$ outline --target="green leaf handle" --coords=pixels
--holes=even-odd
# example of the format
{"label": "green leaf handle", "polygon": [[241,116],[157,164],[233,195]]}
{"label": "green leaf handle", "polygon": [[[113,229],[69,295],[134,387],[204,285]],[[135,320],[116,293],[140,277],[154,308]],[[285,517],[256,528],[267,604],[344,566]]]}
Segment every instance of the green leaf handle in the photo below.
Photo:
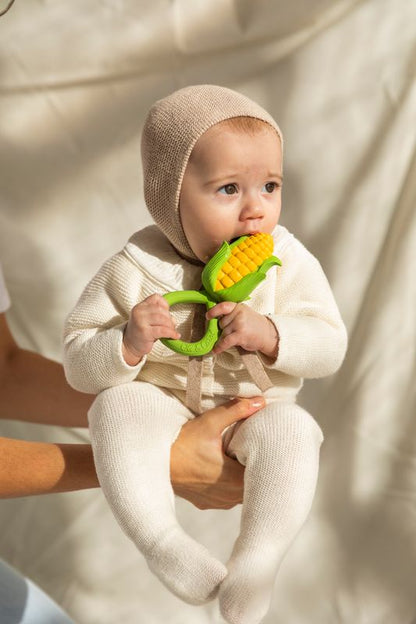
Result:
{"label": "green leaf handle", "polygon": [[[201,356],[210,352],[217,341],[219,337],[218,319],[212,319],[208,322],[208,326],[205,335],[199,341],[189,343],[181,340],[177,340],[166,338],[161,338],[161,342],[166,346],[175,352],[189,356]],[[163,295],[170,306],[178,304],[204,304],[208,310],[217,304],[210,299],[204,291],[188,290],[190,291],[175,291]]]}

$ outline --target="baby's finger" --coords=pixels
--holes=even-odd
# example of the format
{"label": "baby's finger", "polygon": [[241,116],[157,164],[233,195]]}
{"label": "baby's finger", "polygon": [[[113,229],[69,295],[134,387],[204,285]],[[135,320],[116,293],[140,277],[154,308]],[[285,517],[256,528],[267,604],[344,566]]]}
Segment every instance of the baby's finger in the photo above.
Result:
{"label": "baby's finger", "polygon": [[174,327],[168,312],[156,307],[150,308],[146,306],[142,307],[137,305],[132,311],[131,316],[131,324],[134,329],[143,333],[146,332],[146,328],[150,328],[153,326],[164,325]]}
{"label": "baby's finger", "polygon": [[241,309],[241,304],[236,304],[233,310],[229,313],[222,316],[219,320],[219,327],[223,330],[227,329],[229,334],[231,330],[232,331],[236,331],[237,327],[235,323],[238,319],[239,313]]}
{"label": "baby's finger", "polygon": [[208,320],[229,314],[233,311],[237,304],[234,302],[227,301],[225,302],[221,302],[217,304],[207,311],[206,316]]}
{"label": "baby's finger", "polygon": [[144,303],[148,305],[153,305],[163,309],[169,310],[169,305],[165,298],[159,294],[156,294],[156,293],[149,296],[142,301],[142,303]]}
{"label": "baby's finger", "polygon": [[239,336],[236,331],[228,334],[223,334],[212,350],[214,354],[219,354],[239,344]]}
{"label": "baby's finger", "polygon": [[153,313],[149,317],[148,321],[150,325],[154,326],[163,325],[169,327],[174,328],[176,323],[172,316],[166,311],[167,312],[163,311],[159,312]]}
{"label": "baby's finger", "polygon": [[171,327],[164,325],[152,326],[152,335],[154,340],[157,340],[161,338],[168,338],[176,340],[181,338],[181,334]]}

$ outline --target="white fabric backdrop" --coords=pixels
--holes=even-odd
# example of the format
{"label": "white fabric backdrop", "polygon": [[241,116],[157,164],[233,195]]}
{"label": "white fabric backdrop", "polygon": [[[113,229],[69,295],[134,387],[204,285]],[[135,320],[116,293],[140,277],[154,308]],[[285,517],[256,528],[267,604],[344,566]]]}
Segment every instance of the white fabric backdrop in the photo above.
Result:
{"label": "white fabric backdrop", "polygon": [[[286,134],[283,222],[322,260],[349,330],[351,344],[344,366],[335,377],[306,384],[299,401],[313,413],[325,432],[318,493],[310,519],[288,555],[277,580],[272,609],[264,624],[405,624],[416,621],[415,573],[416,565],[415,288],[416,190],[415,129],[416,113],[416,3],[409,0],[257,0],[89,0],[17,0],[12,10],[0,20],[0,255],[14,305],[7,316],[20,344],[60,360],[62,322],[85,284],[105,258],[122,246],[131,232],[150,222],[142,200],[139,155],[140,131],[145,113],[153,101],[184,85],[211,82],[238,89],[260,102],[274,115]],[[0,511],[0,554],[40,584],[69,611],[79,624],[209,624],[221,622],[215,602],[200,609],[182,604],[160,585],[114,522],[100,491],[1,502]],[[178,499],[178,512],[185,527],[225,560],[237,531],[239,512],[201,512]],[[2,425],[2,434],[74,442],[87,434],[10,423]]]}

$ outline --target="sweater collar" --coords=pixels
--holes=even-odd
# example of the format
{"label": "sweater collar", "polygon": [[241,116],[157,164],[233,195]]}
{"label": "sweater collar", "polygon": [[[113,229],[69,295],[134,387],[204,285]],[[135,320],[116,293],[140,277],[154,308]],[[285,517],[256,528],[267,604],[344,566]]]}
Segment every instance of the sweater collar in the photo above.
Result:
{"label": "sweater collar", "polygon": [[150,275],[168,290],[184,290],[199,289],[201,285],[201,274],[203,265],[191,263],[186,259],[181,257],[163,233],[154,225],[150,225],[132,235],[124,249],[125,253],[146,273]]}

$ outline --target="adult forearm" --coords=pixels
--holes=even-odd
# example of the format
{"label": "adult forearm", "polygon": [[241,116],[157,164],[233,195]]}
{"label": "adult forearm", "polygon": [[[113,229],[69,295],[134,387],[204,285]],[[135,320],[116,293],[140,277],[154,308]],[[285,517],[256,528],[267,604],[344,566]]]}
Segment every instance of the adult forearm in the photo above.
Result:
{"label": "adult forearm", "polygon": [[93,400],[93,396],[77,392],[68,385],[61,365],[38,354],[20,349],[16,349],[9,354],[9,358],[0,379],[0,418],[6,419],[21,420],[51,425],[82,427],[87,426],[87,412]]}
{"label": "adult forearm", "polygon": [[91,446],[86,444],[58,444],[24,441],[5,438],[0,438],[0,498],[9,498],[70,491],[98,487],[98,480],[96,475]]}
{"label": "adult forearm", "polygon": [[[72,491],[97,487],[99,483],[95,470],[91,445],[85,444],[65,444],[45,443],[4,438],[0,438],[0,498],[12,498]],[[195,434],[193,427],[188,427],[180,434],[172,449],[171,476],[173,489],[177,495],[189,500],[201,508],[218,507],[230,507],[241,501],[243,468],[228,458],[225,467],[221,458],[221,477],[218,470],[218,460],[215,454],[219,455],[217,436],[207,442],[203,438],[201,447],[190,440]],[[207,445],[210,449],[211,458],[209,465],[205,455]],[[212,454],[217,460],[212,466]]]}

